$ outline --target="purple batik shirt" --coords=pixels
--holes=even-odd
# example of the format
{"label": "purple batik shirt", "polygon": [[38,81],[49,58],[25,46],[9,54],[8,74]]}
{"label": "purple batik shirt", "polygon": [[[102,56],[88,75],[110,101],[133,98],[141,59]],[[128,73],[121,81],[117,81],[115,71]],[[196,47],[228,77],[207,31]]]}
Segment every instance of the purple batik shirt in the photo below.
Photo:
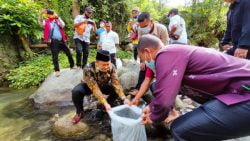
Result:
{"label": "purple batik shirt", "polygon": [[170,110],[180,89],[181,85],[185,85],[199,91],[204,92],[204,97],[209,95],[212,98],[216,98],[227,105],[236,104],[245,101],[250,100],[250,92],[248,92],[242,88],[242,85],[250,85],[250,62],[247,60],[238,58],[224,54],[213,49],[199,47],[180,45],[170,45],[165,48],[160,50],[157,55],[156,60],[156,83],[154,91],[154,95],[155,97],[150,104],[151,113],[150,117],[152,121],[157,122],[163,121],[167,117]]}

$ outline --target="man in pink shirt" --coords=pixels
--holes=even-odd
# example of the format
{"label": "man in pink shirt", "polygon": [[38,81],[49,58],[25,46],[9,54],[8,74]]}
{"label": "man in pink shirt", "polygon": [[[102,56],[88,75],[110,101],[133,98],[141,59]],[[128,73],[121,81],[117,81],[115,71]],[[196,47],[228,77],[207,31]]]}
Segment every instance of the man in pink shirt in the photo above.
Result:
{"label": "man in pink shirt", "polygon": [[143,111],[143,120],[144,124],[161,122],[167,118],[175,101],[177,95],[180,89],[183,88],[186,96],[203,105],[193,111],[186,114],[174,120],[171,126],[171,131],[173,136],[176,141],[217,141],[235,138],[250,135],[250,71],[250,62],[247,60],[238,58],[224,54],[212,49],[206,48],[182,45],[170,45],[165,48],[162,42],[157,38],[151,35],[143,35],[140,39],[138,46],[138,53],[141,60],[148,64],[152,70],[156,72],[156,82],[154,90],[154,98],[148,106]]}

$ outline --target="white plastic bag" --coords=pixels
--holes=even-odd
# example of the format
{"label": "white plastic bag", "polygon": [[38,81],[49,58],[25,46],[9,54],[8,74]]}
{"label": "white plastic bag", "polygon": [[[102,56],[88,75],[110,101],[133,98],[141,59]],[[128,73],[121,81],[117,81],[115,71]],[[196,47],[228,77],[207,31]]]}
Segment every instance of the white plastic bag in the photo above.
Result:
{"label": "white plastic bag", "polygon": [[141,118],[142,110],[139,108],[135,106],[122,105],[111,109],[113,110],[109,112],[109,115],[111,119],[111,123],[113,138],[114,141],[147,141],[146,133],[145,131],[145,127],[141,122]]}

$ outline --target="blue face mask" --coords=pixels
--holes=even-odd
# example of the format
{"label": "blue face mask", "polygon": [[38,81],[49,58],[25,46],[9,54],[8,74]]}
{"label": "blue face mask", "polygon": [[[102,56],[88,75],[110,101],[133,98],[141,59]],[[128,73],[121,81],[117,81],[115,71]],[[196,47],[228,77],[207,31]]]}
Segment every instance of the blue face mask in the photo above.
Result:
{"label": "blue face mask", "polygon": [[[155,62],[152,58],[150,54],[151,59],[148,63],[148,61],[145,61],[146,66],[151,69],[155,74],[156,72],[155,66]],[[145,56],[145,58],[146,58],[146,57]]]}
{"label": "blue face mask", "polygon": [[140,28],[144,34],[146,34],[150,32],[151,28],[148,26],[146,27]]}

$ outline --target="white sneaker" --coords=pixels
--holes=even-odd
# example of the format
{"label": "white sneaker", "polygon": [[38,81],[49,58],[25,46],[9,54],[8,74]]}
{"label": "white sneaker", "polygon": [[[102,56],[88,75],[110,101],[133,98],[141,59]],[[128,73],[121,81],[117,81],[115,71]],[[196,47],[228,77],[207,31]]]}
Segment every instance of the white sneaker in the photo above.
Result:
{"label": "white sneaker", "polygon": [[60,71],[56,71],[55,74],[56,77],[59,77],[60,75]]}

